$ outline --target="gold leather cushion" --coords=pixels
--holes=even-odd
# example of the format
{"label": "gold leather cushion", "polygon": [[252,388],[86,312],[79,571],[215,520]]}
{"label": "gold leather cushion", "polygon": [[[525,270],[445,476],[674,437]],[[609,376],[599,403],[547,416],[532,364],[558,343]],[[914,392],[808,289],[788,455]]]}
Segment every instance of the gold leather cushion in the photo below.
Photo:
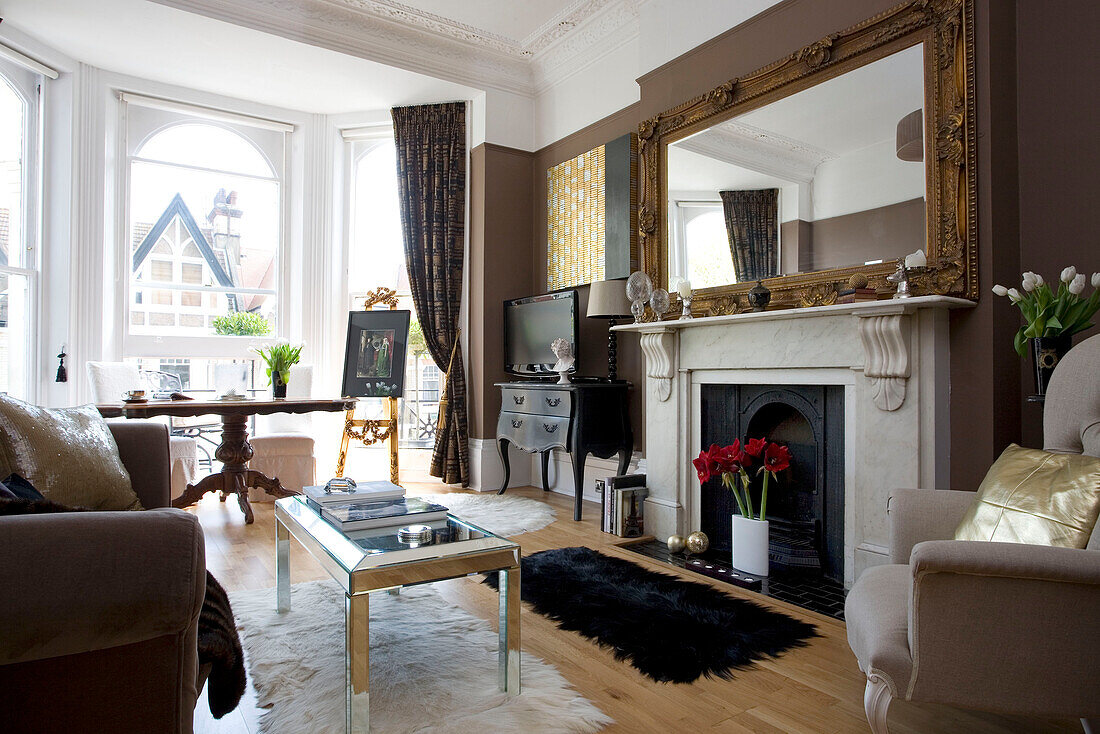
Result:
{"label": "gold leather cushion", "polygon": [[132,488],[130,477],[121,461],[117,445],[105,421],[93,405],[53,410],[32,405],[0,393],[0,477],[15,473],[24,477],[48,499],[62,504],[100,510],[125,510],[144,509]]}
{"label": "gold leather cushion", "polygon": [[1100,459],[1083,455],[1056,454],[1011,444],[989,470],[978,491],[976,499],[963,518],[955,533],[955,540],[979,540],[1085,548],[1100,513]]}

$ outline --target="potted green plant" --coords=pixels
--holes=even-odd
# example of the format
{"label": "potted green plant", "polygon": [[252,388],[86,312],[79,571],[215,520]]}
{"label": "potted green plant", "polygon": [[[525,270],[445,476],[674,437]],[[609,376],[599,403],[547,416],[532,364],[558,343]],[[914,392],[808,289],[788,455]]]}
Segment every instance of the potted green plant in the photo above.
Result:
{"label": "potted green plant", "polygon": [[1044,396],[1051,375],[1061,358],[1072,347],[1072,336],[1093,326],[1091,320],[1100,306],[1100,272],[1091,275],[1093,293],[1087,298],[1083,295],[1086,285],[1086,274],[1077,272],[1075,267],[1069,266],[1062,271],[1056,291],[1041,276],[1031,271],[1022,274],[1022,291],[997,284],[992,289],[996,295],[1006,297],[1019,308],[1026,322],[1015,335],[1014,346],[1019,356],[1025,356],[1030,343],[1037,395]]}
{"label": "potted green plant", "polygon": [[280,339],[269,345],[253,349],[264,361],[266,365],[266,372],[272,387],[273,398],[285,398],[289,375],[290,367],[299,362],[304,344],[291,344],[288,340]]}
{"label": "potted green plant", "polygon": [[[723,486],[733,494],[740,513],[732,517],[732,565],[739,570],[763,576],[769,575],[769,525],[766,514],[769,479],[776,479],[776,473],[790,467],[791,455],[788,447],[760,438],[746,440],[743,447],[739,439],[724,448],[714,444],[692,461],[701,484],[714,476],[720,476]],[[754,511],[749,470],[757,464],[757,475],[763,475],[759,514]],[[737,486],[738,478],[741,486]]]}

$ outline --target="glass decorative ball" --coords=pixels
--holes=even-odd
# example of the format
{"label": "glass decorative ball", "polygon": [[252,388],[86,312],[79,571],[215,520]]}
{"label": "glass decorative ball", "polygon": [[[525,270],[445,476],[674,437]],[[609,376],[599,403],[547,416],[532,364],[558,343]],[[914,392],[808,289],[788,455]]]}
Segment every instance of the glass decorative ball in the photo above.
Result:
{"label": "glass decorative ball", "polygon": [[653,292],[653,283],[647,274],[642,271],[636,271],[629,276],[626,286],[626,297],[632,301],[640,300],[643,301],[648,301]]}
{"label": "glass decorative ball", "polygon": [[650,305],[658,318],[669,311],[670,305],[670,297],[668,292],[664,289],[659,288],[653,291],[650,298]]}
{"label": "glass decorative ball", "polygon": [[695,531],[688,535],[686,539],[686,549],[689,554],[700,554],[706,551],[709,546],[709,539],[702,531]]}
{"label": "glass decorative ball", "polygon": [[684,537],[676,534],[673,534],[667,540],[667,545],[669,552],[674,554],[682,552],[685,548],[686,542]]}

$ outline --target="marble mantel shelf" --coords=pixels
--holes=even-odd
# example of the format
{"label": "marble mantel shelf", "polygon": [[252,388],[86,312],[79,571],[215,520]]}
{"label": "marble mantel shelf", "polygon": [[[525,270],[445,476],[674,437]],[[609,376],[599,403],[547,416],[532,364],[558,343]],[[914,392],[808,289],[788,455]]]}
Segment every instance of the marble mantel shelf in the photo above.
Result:
{"label": "marble mantel shelf", "polygon": [[648,333],[669,330],[749,323],[840,315],[848,313],[861,317],[909,313],[922,308],[971,308],[977,304],[971,300],[945,296],[931,295],[913,297],[905,299],[891,299],[845,304],[756,312],[748,312],[731,315],[624,324],[613,327],[616,332]]}
{"label": "marble mantel shelf", "polygon": [[969,308],[975,305],[971,300],[933,295],[806,308],[744,313],[733,315],[628,324],[614,327],[614,331],[641,333],[641,349],[645,356],[647,376],[655,381],[658,399],[662,402],[670,398],[675,368],[676,335],[679,330],[709,327],[734,327],[745,324],[850,315],[857,319],[858,330],[864,353],[864,373],[870,379],[874,404],[883,411],[897,411],[905,401],[906,386],[911,370],[911,361],[908,345],[908,322],[904,317],[921,309]]}

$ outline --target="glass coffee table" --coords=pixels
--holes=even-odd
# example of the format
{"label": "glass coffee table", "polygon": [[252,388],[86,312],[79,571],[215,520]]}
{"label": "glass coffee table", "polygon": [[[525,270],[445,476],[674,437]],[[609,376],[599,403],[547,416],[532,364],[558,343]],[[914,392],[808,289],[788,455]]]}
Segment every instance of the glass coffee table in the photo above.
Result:
{"label": "glass coffee table", "polygon": [[520,692],[520,545],[450,515],[444,520],[427,523],[432,529],[432,540],[422,543],[399,541],[397,531],[403,525],[365,530],[344,532],[327,522],[298,495],[275,501],[276,531],[276,610],[281,613],[290,611],[289,547],[292,535],[345,590],[346,658],[346,731],[365,734],[369,731],[369,593],[386,590],[396,593],[401,587],[496,571],[499,578],[499,687],[510,696]]}

